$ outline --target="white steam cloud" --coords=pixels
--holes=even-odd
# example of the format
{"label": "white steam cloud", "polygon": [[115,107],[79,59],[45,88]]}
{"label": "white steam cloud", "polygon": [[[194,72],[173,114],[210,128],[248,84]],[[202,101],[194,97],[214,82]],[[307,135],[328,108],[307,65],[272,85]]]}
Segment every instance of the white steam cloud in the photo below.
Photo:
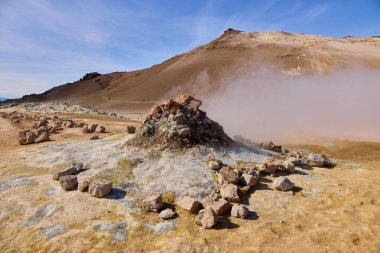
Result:
{"label": "white steam cloud", "polygon": [[[327,75],[309,76],[292,76],[266,69],[262,69],[257,72],[240,73],[220,79],[221,87],[206,97],[203,92],[192,90],[195,94],[203,99],[204,103],[203,107],[211,118],[217,121],[224,126],[226,132],[232,136],[239,135],[257,142],[272,140],[279,143],[290,143],[310,141],[318,139],[344,139],[370,141],[380,141],[380,72],[373,70],[354,69],[338,70],[332,72]],[[207,86],[203,82],[202,91],[207,90]],[[203,72],[201,80],[208,80]]]}

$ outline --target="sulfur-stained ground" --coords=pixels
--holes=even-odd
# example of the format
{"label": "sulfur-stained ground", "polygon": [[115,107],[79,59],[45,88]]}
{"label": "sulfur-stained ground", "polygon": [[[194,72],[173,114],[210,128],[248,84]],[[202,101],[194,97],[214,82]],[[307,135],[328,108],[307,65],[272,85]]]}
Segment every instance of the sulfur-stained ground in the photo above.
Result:
{"label": "sulfur-stained ground", "polygon": [[[139,208],[141,198],[150,190],[162,191],[169,207],[173,201],[172,191],[178,191],[180,184],[167,187],[182,175],[193,176],[195,181],[182,181],[185,192],[198,196],[206,194],[213,179],[211,174],[201,174],[201,164],[190,166],[188,157],[200,155],[192,153],[179,154],[178,158],[166,153],[141,152],[141,158],[151,162],[149,166],[135,164],[131,161],[139,155],[117,147],[128,135],[123,131],[128,124],[136,124],[124,120],[90,117],[84,118],[77,115],[77,119],[88,122],[96,122],[105,125],[108,130],[96,144],[78,129],[66,129],[54,137],[52,142],[23,146],[17,145],[17,132],[21,128],[4,119],[0,120],[0,252],[380,252],[380,246],[380,154],[380,143],[337,141],[315,145],[296,145],[287,148],[322,152],[336,160],[338,165],[333,168],[297,169],[297,173],[288,176],[297,186],[294,195],[273,190],[271,176],[263,177],[259,183],[242,202],[248,204],[252,214],[247,221],[224,216],[214,229],[206,230],[194,224],[194,216],[177,209],[178,218],[163,222],[154,214],[142,214]],[[52,180],[53,173],[68,166],[71,158],[78,160],[81,156],[92,167],[81,176],[98,176],[112,179],[116,184],[115,190],[108,197],[99,199],[78,191],[62,191],[58,181]],[[174,161],[184,169],[177,175],[166,166]],[[233,163],[233,156],[226,155],[224,162]],[[167,184],[157,184],[161,180],[168,178]],[[189,190],[198,188],[206,189],[205,192]],[[266,153],[258,154],[255,158],[260,159]],[[141,175],[150,177],[145,181],[141,179]]]}

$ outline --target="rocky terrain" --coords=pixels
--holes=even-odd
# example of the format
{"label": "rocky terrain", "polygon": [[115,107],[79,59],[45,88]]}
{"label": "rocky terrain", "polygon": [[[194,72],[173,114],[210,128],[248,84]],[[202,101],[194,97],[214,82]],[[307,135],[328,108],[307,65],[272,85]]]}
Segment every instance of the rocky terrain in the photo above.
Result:
{"label": "rocky terrain", "polygon": [[[301,146],[250,143],[246,146],[241,143],[244,138],[233,140],[224,133],[223,128],[200,109],[202,102],[189,95],[182,95],[165,103],[154,106],[142,123],[118,117],[94,113],[72,113],[69,105],[59,112],[60,104],[48,111],[43,104],[36,106],[20,105],[2,108],[0,120],[0,229],[0,252],[58,252],[273,252],[284,251],[303,252],[306,247],[316,252],[377,252],[380,247],[378,236],[380,226],[378,217],[380,189],[376,181],[379,176],[380,146],[376,143],[363,143],[344,141]],[[49,134],[49,141],[22,145],[33,135]]]}

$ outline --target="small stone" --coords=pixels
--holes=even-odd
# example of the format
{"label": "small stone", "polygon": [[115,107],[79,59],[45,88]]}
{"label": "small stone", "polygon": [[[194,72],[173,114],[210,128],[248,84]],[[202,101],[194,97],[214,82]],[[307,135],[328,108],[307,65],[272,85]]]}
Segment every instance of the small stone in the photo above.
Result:
{"label": "small stone", "polygon": [[160,194],[152,194],[143,200],[143,210],[146,212],[153,212],[158,213],[159,211],[163,206],[163,202],[162,195]]}
{"label": "small stone", "polygon": [[104,126],[99,126],[98,130],[96,131],[99,133],[105,133],[106,129]]}
{"label": "small stone", "polygon": [[196,217],[196,224],[203,227],[204,228],[208,229],[211,228],[217,224],[218,220],[218,215],[209,207],[206,208],[200,211]]}
{"label": "small stone", "polygon": [[91,182],[89,186],[88,191],[92,196],[100,198],[105,196],[109,193],[111,192],[113,185],[112,186],[112,181],[104,180],[100,181],[95,181]]}
{"label": "small stone", "polygon": [[93,133],[96,129],[98,125],[99,124],[91,124],[90,127],[90,132]]}
{"label": "small stone", "polygon": [[59,180],[62,176],[73,175],[77,173],[78,172],[76,168],[74,167],[70,167],[72,168],[69,168],[65,170],[59,172],[53,175],[53,179],[55,180]]}
{"label": "small stone", "polygon": [[130,134],[135,134],[136,130],[136,127],[132,126],[127,126],[126,132]]}
{"label": "small stone", "polygon": [[35,138],[37,137],[34,132],[30,131],[24,133],[20,133],[21,139],[19,142],[20,144],[25,145],[35,143]]}
{"label": "small stone", "polygon": [[221,196],[228,201],[237,203],[240,202],[240,198],[238,194],[238,188],[236,185],[230,184],[225,184],[227,185],[223,185],[220,190]]}
{"label": "small stone", "polygon": [[84,126],[82,130],[84,134],[85,133],[91,133],[91,129],[87,126]]}
{"label": "small stone", "polygon": [[234,204],[231,210],[231,216],[242,219],[245,219],[249,214],[249,210],[247,206],[242,204]]}
{"label": "small stone", "polygon": [[218,215],[223,215],[227,214],[231,206],[231,204],[229,202],[222,198],[220,198],[212,203],[209,207]]}
{"label": "small stone", "polygon": [[99,139],[99,135],[95,135],[91,136],[90,140],[95,140]]}
{"label": "small stone", "polygon": [[295,173],[295,165],[291,162],[287,161],[283,161],[285,162],[282,162],[280,167],[282,170],[292,174]]}
{"label": "small stone", "polygon": [[60,184],[62,188],[63,189],[67,191],[70,190],[74,189],[78,184],[77,176],[71,175],[68,175],[60,177]]}
{"label": "small stone", "polygon": [[84,180],[85,181],[80,181],[78,185],[78,190],[82,192],[84,192],[88,190],[90,183],[90,181]]}
{"label": "small stone", "polygon": [[260,172],[255,171],[253,175],[251,174],[249,174],[243,173],[244,174],[240,177],[239,182],[243,185],[252,187],[254,186],[258,183],[260,176]]}
{"label": "small stone", "polygon": [[258,169],[259,171],[264,173],[271,174],[275,173],[276,170],[280,169],[280,165],[278,163],[273,157],[270,157],[266,159],[258,165]]}
{"label": "small stone", "polygon": [[328,167],[332,166],[332,164],[331,160],[324,155],[322,154],[316,154],[312,153],[308,155],[307,159],[307,163],[312,166],[317,167]]}
{"label": "small stone", "polygon": [[48,141],[50,141],[50,138],[48,133],[43,133],[35,139],[35,143],[40,143]]}
{"label": "small stone", "polygon": [[239,177],[236,173],[232,172],[220,172],[218,175],[218,182],[221,186],[227,184],[235,184],[239,181]]}
{"label": "small stone", "polygon": [[160,212],[159,217],[165,220],[170,219],[174,217],[175,217],[176,214],[172,209],[168,208]]}
{"label": "small stone", "polygon": [[181,208],[190,212],[191,213],[198,213],[199,210],[201,206],[201,203],[197,200],[191,197],[187,196],[181,196],[176,199],[176,204],[181,207]]}
{"label": "small stone", "polygon": [[294,183],[290,181],[287,177],[282,176],[278,178],[277,178],[273,181],[273,185],[275,189],[279,190],[284,191],[292,190],[294,186]]}

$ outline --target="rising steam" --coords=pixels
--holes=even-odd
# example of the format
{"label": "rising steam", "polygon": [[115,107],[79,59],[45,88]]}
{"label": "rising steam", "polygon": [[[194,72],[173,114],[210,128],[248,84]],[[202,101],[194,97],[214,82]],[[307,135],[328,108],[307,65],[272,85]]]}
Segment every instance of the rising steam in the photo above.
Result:
{"label": "rising steam", "polygon": [[[225,78],[220,79],[221,87],[206,97],[203,92],[194,91],[198,96],[203,97],[205,108],[209,116],[219,122],[231,136],[239,135],[257,142],[271,140],[281,143],[289,143],[309,141],[323,138],[380,141],[380,71],[357,69],[338,70],[326,75],[310,76],[292,76],[266,69],[255,72],[239,73],[235,75],[230,74]],[[201,80],[208,80],[204,73],[202,73]],[[202,91],[208,85],[203,85]]]}

